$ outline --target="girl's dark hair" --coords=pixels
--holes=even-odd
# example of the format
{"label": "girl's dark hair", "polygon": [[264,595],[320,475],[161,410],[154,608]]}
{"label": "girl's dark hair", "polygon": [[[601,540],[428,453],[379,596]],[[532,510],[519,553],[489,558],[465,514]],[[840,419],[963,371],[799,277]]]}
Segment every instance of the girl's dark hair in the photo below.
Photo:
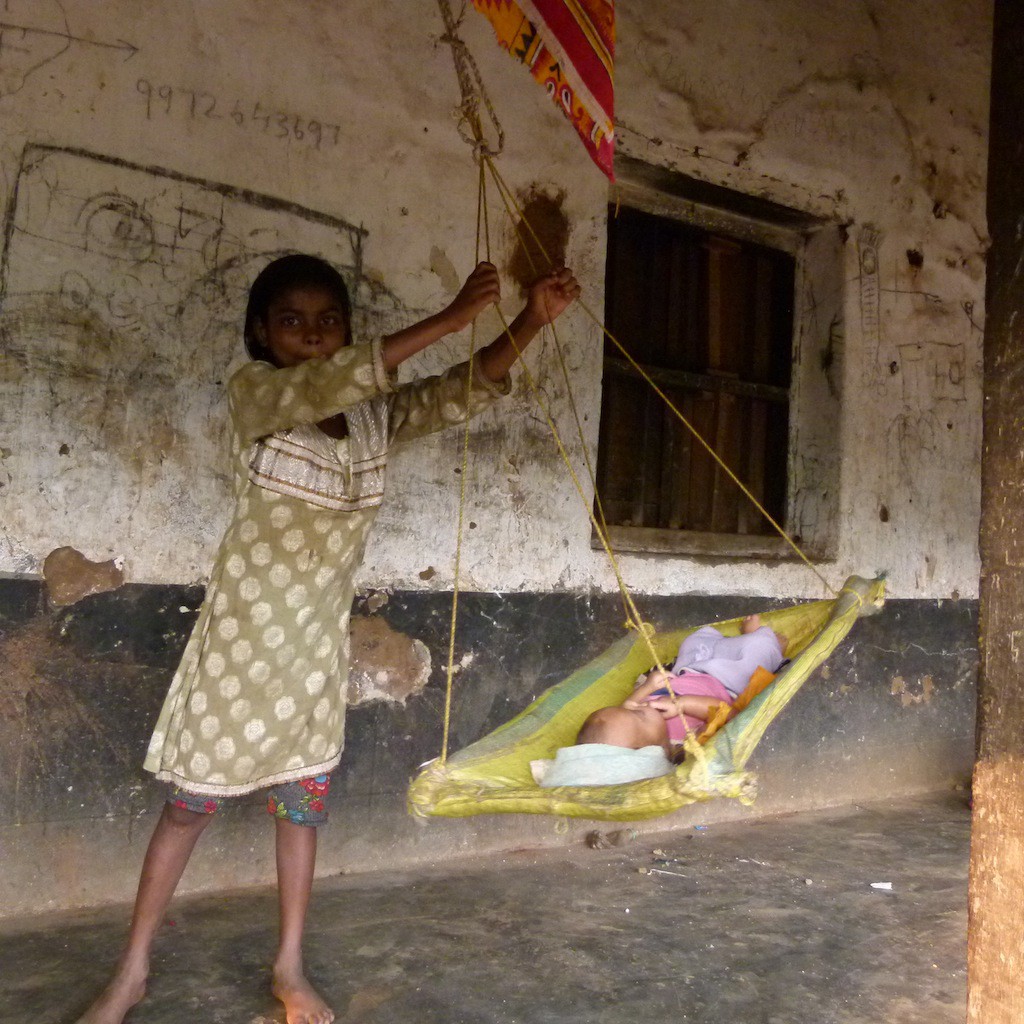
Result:
{"label": "girl's dark hair", "polygon": [[294,288],[322,288],[329,292],[339,304],[347,333],[351,336],[351,303],[347,287],[340,273],[322,258],[304,254],[291,254],[273,260],[257,275],[250,289],[244,324],[244,343],[250,358],[274,363],[272,354],[256,335],[255,325],[259,322],[266,324],[270,304],[281,294]]}

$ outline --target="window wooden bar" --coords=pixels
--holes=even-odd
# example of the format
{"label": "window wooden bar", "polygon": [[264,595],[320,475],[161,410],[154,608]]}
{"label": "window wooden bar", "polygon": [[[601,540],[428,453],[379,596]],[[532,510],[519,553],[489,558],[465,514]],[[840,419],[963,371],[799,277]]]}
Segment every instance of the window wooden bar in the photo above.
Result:
{"label": "window wooden bar", "polygon": [[[725,391],[737,396],[785,404],[789,402],[789,388],[741,380],[734,376],[669,369],[654,366],[636,361],[646,375],[663,389],[678,387],[710,392]],[[641,374],[625,358],[607,355],[603,359],[606,375],[611,373],[643,380]]]}

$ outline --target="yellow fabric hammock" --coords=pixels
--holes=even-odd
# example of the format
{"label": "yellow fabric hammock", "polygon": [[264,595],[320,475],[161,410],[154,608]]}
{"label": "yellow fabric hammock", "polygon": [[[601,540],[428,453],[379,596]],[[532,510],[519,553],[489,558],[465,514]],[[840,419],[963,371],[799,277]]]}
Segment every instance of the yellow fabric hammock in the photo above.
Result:
{"label": "yellow fabric hammock", "polygon": [[[427,765],[409,787],[408,806],[413,815],[456,817],[490,813],[533,813],[618,821],[640,820],[664,815],[691,803],[726,795],[749,805],[756,795],[756,777],[744,767],[768,726],[820,664],[833,652],[860,615],[875,613],[884,602],[884,581],[852,576],[835,599],[807,602],[762,614],[762,621],[789,639],[785,655],[791,659],[765,689],[702,746],[688,737],[686,760],[668,775],[621,785],[542,788],[532,780],[530,761],[553,757],[558,748],[572,744],[583,721],[598,708],[620,703],[628,696],[638,675],[652,669],[652,647],[660,662],[671,662],[682,640],[697,627],[639,637],[632,631],[592,661],[545,693],[511,721],[460,752]],[[738,634],[741,618],[714,623],[726,636]]]}

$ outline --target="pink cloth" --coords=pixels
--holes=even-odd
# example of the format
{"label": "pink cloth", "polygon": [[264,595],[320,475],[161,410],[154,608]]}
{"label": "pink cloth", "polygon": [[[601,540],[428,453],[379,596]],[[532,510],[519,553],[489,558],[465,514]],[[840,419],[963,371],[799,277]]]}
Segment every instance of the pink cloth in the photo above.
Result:
{"label": "pink cloth", "polygon": [[[676,696],[706,696],[732,705],[735,699],[723,683],[711,675],[684,670],[679,674],[670,675],[668,682]],[[674,744],[679,744],[684,741],[687,731],[698,732],[706,724],[704,720],[688,715],[678,715],[666,720],[669,740]],[[659,695],[667,695],[667,688],[652,694],[650,699]]]}

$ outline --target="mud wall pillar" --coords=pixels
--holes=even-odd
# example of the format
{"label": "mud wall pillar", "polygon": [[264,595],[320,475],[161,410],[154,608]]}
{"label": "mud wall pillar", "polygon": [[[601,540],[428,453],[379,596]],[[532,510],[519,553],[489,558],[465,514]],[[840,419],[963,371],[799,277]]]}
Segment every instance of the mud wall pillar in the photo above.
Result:
{"label": "mud wall pillar", "polygon": [[984,411],[982,479],[980,627],[979,746],[974,778],[974,804],[970,880],[970,916],[968,959],[968,1020],[974,1024],[1015,1024],[1024,1018],[1024,989],[1020,981],[1024,958],[1024,843],[1024,627],[1024,501],[1024,348],[1020,318],[1024,310],[1024,136],[1019,129],[1024,117],[1024,8],[1015,0],[996,0],[990,130],[988,217],[992,239],[987,278],[987,320],[984,342]]}

